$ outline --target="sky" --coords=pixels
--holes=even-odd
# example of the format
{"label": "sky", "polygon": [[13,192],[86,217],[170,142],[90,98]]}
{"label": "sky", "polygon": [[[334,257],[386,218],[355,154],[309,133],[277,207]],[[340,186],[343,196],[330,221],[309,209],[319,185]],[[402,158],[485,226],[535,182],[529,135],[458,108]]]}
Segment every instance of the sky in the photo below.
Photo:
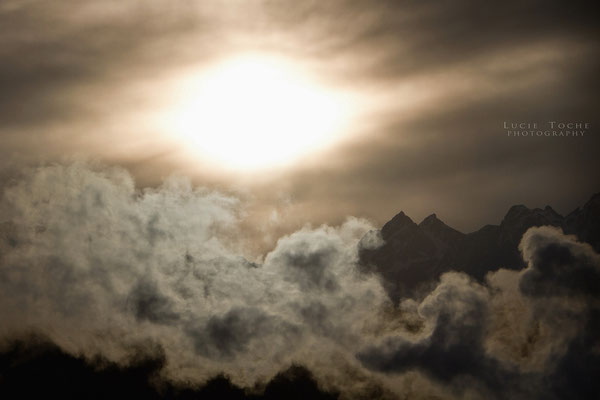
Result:
{"label": "sky", "polygon": [[145,1],[5,0],[0,3],[0,223],[0,381],[11,372],[29,379],[27,369],[2,369],[15,357],[22,364],[15,338],[36,345],[45,340],[97,372],[110,364],[126,370],[145,357],[160,360],[144,379],[199,387],[218,374],[240,388],[255,388],[296,364],[310,372],[323,392],[340,394],[339,398],[544,399],[583,398],[597,390],[598,350],[600,259],[592,247],[552,227],[531,228],[518,245],[525,268],[491,270],[482,281],[448,270],[416,297],[390,301],[382,278],[359,269],[359,251],[378,249],[383,240],[377,229],[402,210],[417,223],[431,213],[465,233],[499,222],[512,205],[551,206],[564,216],[599,191],[599,29],[593,2],[582,1],[320,1]]}
{"label": "sky", "polygon": [[[442,2],[371,2],[351,1],[311,2],[232,1],[214,2],[102,1],[4,1],[0,8],[0,82],[0,124],[2,181],[7,181],[24,166],[84,159],[125,167],[132,173],[138,187],[157,186],[171,174],[187,176],[196,184],[206,185],[248,198],[249,220],[269,222],[271,228],[286,233],[306,223],[340,223],[348,215],[368,218],[380,226],[401,210],[417,221],[432,213],[457,229],[470,232],[488,223],[498,223],[512,204],[542,207],[549,204],[565,215],[598,191],[598,100],[598,30],[591,2],[510,1],[491,5],[474,1]],[[337,96],[349,104],[336,139],[283,165],[268,165],[260,170],[230,168],[239,152],[250,158],[256,149],[232,139],[225,163],[212,160],[209,153],[197,151],[198,143],[181,137],[181,123],[194,135],[194,121],[188,123],[177,108],[187,107],[192,116],[204,103],[182,105],[182,91],[192,92],[197,82],[228,60],[246,54],[271,57],[300,70],[321,90],[314,98]],[[536,123],[544,129],[549,121],[589,123],[584,137],[508,137],[504,122]],[[273,143],[299,135],[292,127],[315,115],[303,111],[309,103],[289,102],[288,125],[280,125]],[[281,111],[266,102],[259,118],[276,120]],[[226,103],[241,92],[226,87],[224,97]],[[251,126],[238,137],[256,135]],[[304,131],[314,131],[321,120],[317,120]],[[282,150],[274,145],[269,157]],[[239,100],[240,108],[253,101]],[[244,130],[243,120],[233,128]]]}

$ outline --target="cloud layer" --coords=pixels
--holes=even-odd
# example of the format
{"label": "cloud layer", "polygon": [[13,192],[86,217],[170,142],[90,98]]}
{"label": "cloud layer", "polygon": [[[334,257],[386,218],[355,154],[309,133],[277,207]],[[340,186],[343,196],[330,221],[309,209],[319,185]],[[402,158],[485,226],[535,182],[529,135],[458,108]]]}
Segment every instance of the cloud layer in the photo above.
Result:
{"label": "cloud layer", "polygon": [[150,340],[164,347],[167,357],[166,370],[174,376],[201,378],[225,371],[237,382],[250,384],[263,377],[268,377],[296,361],[306,364],[321,363],[338,353],[354,362],[349,350],[363,344],[362,330],[386,298],[375,276],[361,276],[354,267],[357,254],[356,242],[372,227],[362,220],[350,219],[340,227],[306,228],[280,239],[261,265],[246,260],[235,248],[240,242],[233,239],[239,211],[236,200],[216,193],[191,187],[185,180],[169,179],[160,188],[136,191],[129,175],[120,169],[93,169],[76,163],[70,166],[52,166],[31,171],[4,192],[3,206],[10,220],[3,225],[8,238],[3,247],[0,285],[2,294],[3,337],[29,330],[44,334],[71,352],[91,355],[98,351],[115,361],[127,355],[127,347],[136,342]]}
{"label": "cloud layer", "polygon": [[368,397],[509,398],[589,398],[598,388],[592,377],[598,370],[600,352],[597,337],[600,309],[598,295],[600,260],[592,248],[551,227],[531,228],[519,245],[528,267],[521,271],[502,270],[489,274],[484,285],[461,273],[447,272],[434,289],[422,299],[404,299],[397,308],[389,300],[377,276],[361,273],[356,265],[359,246],[377,247],[382,241],[367,222],[353,217],[338,227],[307,227],[279,239],[276,246],[261,260],[244,259],[244,233],[239,228],[244,209],[237,199],[191,185],[184,179],[169,178],[159,188],[138,190],[126,170],[81,164],[46,166],[27,171],[5,188],[1,202],[0,311],[4,321],[0,330],[3,347],[32,333],[43,336],[69,354],[79,355],[90,362],[98,355],[117,365],[128,365],[136,348],[156,349],[165,356],[157,373],[166,381],[202,383],[223,372],[236,384],[249,388],[298,363],[311,370],[321,388],[348,398]]}

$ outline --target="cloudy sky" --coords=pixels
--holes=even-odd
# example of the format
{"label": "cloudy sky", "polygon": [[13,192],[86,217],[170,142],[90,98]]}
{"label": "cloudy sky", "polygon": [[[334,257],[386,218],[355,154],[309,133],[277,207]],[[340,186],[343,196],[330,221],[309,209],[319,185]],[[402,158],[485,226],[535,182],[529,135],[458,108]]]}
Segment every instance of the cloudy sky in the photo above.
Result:
{"label": "cloudy sky", "polygon": [[[498,223],[509,207],[518,202],[537,208],[549,204],[566,214],[598,190],[598,56],[596,15],[588,2],[558,2],[518,1],[489,4],[473,1],[406,2],[316,1],[303,2],[251,1],[196,2],[126,1],[4,1],[0,5],[0,83],[0,124],[2,181],[6,181],[24,166],[77,159],[93,160],[128,168],[139,187],[157,186],[170,174],[189,176],[195,184],[207,185],[248,198],[248,219],[265,222],[266,228],[287,232],[306,223],[340,223],[348,214],[367,218],[380,225],[402,209],[417,221],[433,212],[456,229],[472,231],[487,223]],[[304,104],[293,90],[282,94],[276,103],[260,102],[262,80],[250,88],[235,82],[214,87],[204,95],[202,82],[215,78],[214,71],[234,64],[241,54],[259,63],[272,58],[287,71],[282,77],[298,87],[309,86],[315,90]],[[536,123],[543,130],[549,121],[581,122],[590,124],[583,137],[508,137],[504,122]],[[240,111],[252,104],[258,95],[258,118],[273,120],[269,144],[246,145],[262,128],[240,117]],[[226,126],[237,132],[216,150],[203,145],[219,135],[219,126],[202,124],[207,114],[220,113],[217,121],[241,119]],[[322,122],[327,110],[311,99],[337,99],[345,107],[329,133]],[[287,156],[305,132],[315,132],[317,145],[291,157]],[[201,97],[221,95],[225,110],[201,101]],[[245,168],[249,159],[266,161],[257,168]],[[285,165],[268,163],[270,159],[287,160]]]}
{"label": "cloudy sky", "polygon": [[[260,388],[296,364],[313,374],[307,380],[320,394],[340,393],[340,398],[539,399],[584,398],[597,391],[598,349],[600,258],[592,247],[552,227],[531,228],[519,241],[523,269],[490,269],[480,280],[448,270],[416,297],[390,300],[381,277],[358,268],[360,250],[377,250],[383,241],[376,229],[402,210],[417,222],[431,213],[465,233],[500,221],[511,205],[551,206],[564,215],[599,191],[599,30],[592,2],[506,1],[502,2],[458,1],[139,1],[3,0],[0,4],[0,311],[0,391],[45,390],[45,385],[18,385],[30,378],[27,362],[14,338],[35,345],[47,341],[61,350],[52,356],[77,361],[97,377],[117,364],[123,373],[145,357],[158,361],[141,380],[198,388],[219,373],[239,388]],[[591,224],[598,197],[578,218]]]}

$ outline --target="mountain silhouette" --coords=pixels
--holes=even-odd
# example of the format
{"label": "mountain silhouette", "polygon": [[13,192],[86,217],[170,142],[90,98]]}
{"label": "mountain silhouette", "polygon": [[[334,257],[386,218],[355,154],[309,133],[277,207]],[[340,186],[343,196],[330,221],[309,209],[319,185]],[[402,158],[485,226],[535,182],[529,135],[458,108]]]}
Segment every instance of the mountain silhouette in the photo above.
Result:
{"label": "mountain silhouette", "polygon": [[376,249],[360,247],[359,252],[361,269],[381,274],[383,283],[392,300],[398,302],[402,297],[415,296],[427,292],[435,283],[441,274],[450,270],[463,272],[482,282],[487,273],[501,268],[512,269],[520,269],[525,266],[517,247],[523,234],[531,227],[548,225],[559,227],[567,234],[575,235],[580,241],[588,243],[600,253],[600,193],[597,193],[582,207],[575,210],[566,216],[561,215],[548,206],[543,209],[537,208],[531,209],[523,205],[516,205],[511,207],[499,225],[487,225],[472,233],[464,234],[450,227],[432,214],[417,224],[402,211],[383,226],[380,232],[384,244]]}

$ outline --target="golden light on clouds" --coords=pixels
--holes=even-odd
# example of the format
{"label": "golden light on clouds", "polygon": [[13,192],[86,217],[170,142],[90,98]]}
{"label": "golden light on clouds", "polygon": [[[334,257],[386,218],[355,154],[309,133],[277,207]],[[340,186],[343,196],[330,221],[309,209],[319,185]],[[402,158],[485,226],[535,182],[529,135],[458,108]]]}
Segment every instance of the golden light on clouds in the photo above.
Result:
{"label": "golden light on clouds", "polygon": [[218,163],[221,167],[236,170],[256,170],[289,165],[303,156],[328,147],[347,133],[353,114],[351,96],[327,87],[292,62],[272,56],[260,55],[242,55],[226,59],[200,71],[192,71],[177,80],[174,86],[175,98],[169,106],[164,121],[165,129],[198,158]]}

